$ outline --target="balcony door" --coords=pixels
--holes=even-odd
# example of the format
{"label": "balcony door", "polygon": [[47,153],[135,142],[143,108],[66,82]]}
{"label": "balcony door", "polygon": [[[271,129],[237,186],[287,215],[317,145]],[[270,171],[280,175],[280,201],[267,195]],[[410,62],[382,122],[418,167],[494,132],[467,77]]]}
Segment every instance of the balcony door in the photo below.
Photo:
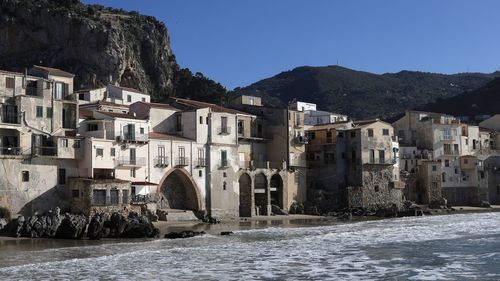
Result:
{"label": "balcony door", "polygon": [[134,148],[130,148],[130,163],[131,165],[135,165],[136,163],[136,149]]}

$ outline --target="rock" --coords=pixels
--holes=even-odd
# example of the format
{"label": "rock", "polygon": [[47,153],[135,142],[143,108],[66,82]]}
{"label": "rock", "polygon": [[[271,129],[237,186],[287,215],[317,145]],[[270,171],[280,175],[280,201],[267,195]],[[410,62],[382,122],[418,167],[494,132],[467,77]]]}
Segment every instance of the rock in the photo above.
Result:
{"label": "rock", "polygon": [[206,234],[204,231],[199,231],[201,232],[187,230],[187,231],[176,232],[172,232],[165,234],[164,238],[171,239],[188,238],[192,237],[199,236]]}
{"label": "rock", "polygon": [[135,213],[130,213],[127,219],[127,223],[125,228],[120,237],[125,238],[154,238],[159,236],[159,229],[155,227],[148,219],[146,216],[142,216]]}
{"label": "rock", "polygon": [[105,222],[104,226],[110,229],[110,233],[108,237],[119,238],[125,229],[125,228],[127,224],[126,218],[121,214],[116,212],[113,213],[112,213],[109,219],[110,220],[105,221]]}
{"label": "rock", "polygon": [[156,215],[157,214],[159,222],[160,221],[167,221],[167,218],[168,212],[164,210],[157,209]]}
{"label": "rock", "polygon": [[487,208],[491,208],[491,206],[489,202],[485,201],[481,201],[479,205],[480,207]]}
{"label": "rock", "polygon": [[292,214],[304,214],[305,212],[304,205],[301,203],[293,202],[291,206],[290,205],[290,209],[289,213]]}
{"label": "rock", "polygon": [[78,215],[66,213],[59,226],[56,233],[55,238],[66,239],[81,239],[85,235],[87,228],[88,223],[86,216],[82,215]]}
{"label": "rock", "polygon": [[105,216],[104,214],[97,214],[92,217],[92,218],[89,224],[87,234],[88,234],[88,238],[92,240],[98,240],[109,235],[109,230],[108,228],[108,233],[104,233],[103,228],[104,228]]}
{"label": "rock", "polygon": [[219,234],[225,236],[227,236],[235,234],[231,231],[224,231]]}
{"label": "rock", "polygon": [[279,206],[275,205],[271,205],[271,210],[272,214],[277,215],[288,215],[288,213],[280,208]]}
{"label": "rock", "polygon": [[210,215],[205,215],[202,219],[203,222],[211,224],[219,224],[221,221],[215,217],[209,216]]}
{"label": "rock", "polygon": [[2,229],[1,234],[5,236],[16,237],[21,237],[22,235],[23,230],[25,222],[25,220],[24,216],[18,216],[18,218],[12,220]]}
{"label": "rock", "polygon": [[445,198],[441,198],[439,199],[433,200],[428,204],[428,208],[433,209],[445,209],[451,207],[451,206],[448,207],[447,201]]}
{"label": "rock", "polygon": [[5,228],[5,227],[8,223],[7,219],[5,218],[0,218],[0,231]]}

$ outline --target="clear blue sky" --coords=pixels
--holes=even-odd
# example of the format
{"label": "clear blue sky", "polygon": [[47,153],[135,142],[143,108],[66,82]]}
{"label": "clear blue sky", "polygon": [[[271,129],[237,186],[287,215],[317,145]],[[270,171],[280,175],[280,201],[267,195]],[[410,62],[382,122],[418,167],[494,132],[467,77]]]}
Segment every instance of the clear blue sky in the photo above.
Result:
{"label": "clear blue sky", "polygon": [[201,72],[230,89],[239,86],[245,86],[259,80],[302,65],[320,66],[337,64],[358,70],[380,73],[413,70],[444,73],[471,72],[492,72],[500,69],[500,0],[347,0],[343,1],[325,0],[210,0],[140,0],[83,0],[84,3],[94,3],[130,10],[153,16],[164,22],[169,30],[172,48],[181,67],[188,67],[194,72]]}

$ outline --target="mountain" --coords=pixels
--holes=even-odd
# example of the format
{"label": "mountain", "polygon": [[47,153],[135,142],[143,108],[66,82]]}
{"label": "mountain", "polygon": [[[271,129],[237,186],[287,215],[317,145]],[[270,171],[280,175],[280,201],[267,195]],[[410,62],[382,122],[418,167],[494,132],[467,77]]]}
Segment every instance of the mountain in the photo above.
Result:
{"label": "mountain", "polygon": [[103,86],[109,83],[118,83],[122,86],[135,88],[151,95],[154,101],[160,101],[171,95],[179,94],[184,96],[189,91],[188,97],[204,99],[208,101],[221,100],[226,94],[224,87],[200,74],[194,75],[187,69],[180,68],[170,47],[170,41],[166,25],[153,17],[141,15],[134,11],[130,12],[119,9],[107,8],[100,5],[86,5],[76,0],[0,0],[0,69],[21,71],[35,64],[59,68],[75,74],[75,89],[94,88]]}
{"label": "mountain", "polygon": [[482,87],[473,91],[460,94],[456,96],[444,99],[438,99],[433,103],[427,104],[419,108],[422,110],[446,113],[457,116],[466,116],[473,117],[479,115],[492,115],[500,113],[500,78],[496,78]]}
{"label": "mountain", "polygon": [[355,119],[375,118],[377,117],[385,119],[393,117],[409,108],[415,108],[433,102],[439,98],[443,99],[476,89],[483,86],[496,77],[500,77],[500,71],[491,74],[471,73],[464,73],[451,75],[408,71],[402,71],[397,73],[375,74],[367,72],[353,70],[338,66],[329,66],[319,67],[303,66],[260,81],[243,88],[236,88],[231,94],[232,96],[245,95],[261,96],[265,104],[272,106],[283,106],[293,99],[317,104],[319,109],[346,114]]}

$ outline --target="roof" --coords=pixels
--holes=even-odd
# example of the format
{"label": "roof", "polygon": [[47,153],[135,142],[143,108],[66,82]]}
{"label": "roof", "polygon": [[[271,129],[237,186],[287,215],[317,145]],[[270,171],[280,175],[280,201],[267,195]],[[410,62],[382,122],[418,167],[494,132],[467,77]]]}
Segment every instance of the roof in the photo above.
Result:
{"label": "roof", "polygon": [[125,108],[129,108],[129,106],[128,105],[120,104],[115,103],[106,101],[104,100],[98,100],[100,101],[91,102],[79,105],[80,107],[84,107],[96,105],[104,105],[120,107]]}
{"label": "roof", "polygon": [[389,126],[393,126],[392,125],[377,118],[378,119],[365,120],[353,121],[353,129],[354,129],[367,126],[377,122],[380,122],[385,124]]}
{"label": "roof", "polygon": [[99,111],[95,111],[104,115],[106,115],[115,118],[133,119],[141,120],[145,120],[148,118],[139,117],[124,113],[113,112]]}
{"label": "roof", "polygon": [[195,109],[205,108],[209,108],[214,112],[223,112],[227,113],[236,114],[251,115],[251,114],[241,111],[225,107],[210,103],[185,99],[174,97],[170,99],[180,105],[186,106]]}
{"label": "roof", "polygon": [[79,117],[83,119],[92,119],[93,117],[93,112],[90,110],[84,108],[80,108],[79,111]]}
{"label": "roof", "polygon": [[137,89],[127,87],[112,85],[113,84],[109,84],[110,87],[118,88],[119,89],[128,91],[133,92],[139,93],[145,95],[147,95]]}
{"label": "roof", "polygon": [[496,132],[495,130],[483,127],[479,127],[479,131],[481,132],[481,131],[486,132],[493,133],[491,132]]}
{"label": "roof", "polygon": [[339,127],[343,126],[349,123],[351,121],[341,121],[343,122],[339,122],[326,124],[315,125],[305,130],[308,131],[313,131],[322,130],[335,129]]}
{"label": "roof", "polygon": [[50,75],[66,77],[73,78],[75,75],[71,73],[64,71],[60,69],[43,66],[35,65],[31,68],[35,68],[43,71]]}
{"label": "roof", "polygon": [[150,103],[140,101],[135,103],[139,103],[144,104],[152,108],[160,108],[167,109],[178,110],[178,108],[177,108],[165,103]]}
{"label": "roof", "polygon": [[175,135],[173,135],[162,133],[154,132],[150,132],[149,135],[149,139],[166,140],[185,141],[193,141],[193,140]]}

